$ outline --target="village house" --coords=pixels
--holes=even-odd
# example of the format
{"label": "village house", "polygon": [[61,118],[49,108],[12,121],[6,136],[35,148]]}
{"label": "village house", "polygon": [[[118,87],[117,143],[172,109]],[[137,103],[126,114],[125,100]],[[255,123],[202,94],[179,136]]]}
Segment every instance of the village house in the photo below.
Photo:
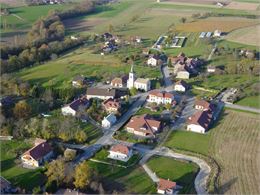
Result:
{"label": "village house", "polygon": [[186,82],[182,80],[180,80],[176,82],[174,86],[174,90],[176,91],[183,92],[187,91],[190,87],[190,85]]}
{"label": "village house", "polygon": [[80,108],[85,109],[89,106],[89,101],[84,97],[82,98],[80,98],[75,100],[69,104],[66,105],[62,107],[62,114],[65,115],[69,115],[76,116],[77,113]]}
{"label": "village house", "polygon": [[184,70],[180,71],[178,71],[176,77],[176,78],[181,79],[189,79],[190,77],[190,73],[188,71]]}
{"label": "village house", "polygon": [[152,92],[151,90],[148,96],[147,102],[153,103],[153,102],[157,104],[172,104],[174,100],[174,95],[168,92],[161,92],[158,90],[153,90]]}
{"label": "village house", "polygon": [[129,72],[129,76],[127,82],[127,88],[132,89],[130,88],[135,88],[139,90],[149,91],[151,87],[151,83],[149,79],[141,78],[136,78],[135,74],[133,70],[133,64],[131,67],[131,71]]}
{"label": "village house", "polygon": [[22,153],[21,159],[24,167],[28,166],[31,167],[38,167],[42,165],[43,165],[43,163],[47,161],[53,156],[53,152],[51,146],[45,141],[47,140],[37,139],[36,138],[34,147],[30,149],[23,154]]}
{"label": "village house", "polygon": [[111,86],[121,88],[126,86],[127,82],[128,76],[124,76],[120,78],[121,77],[118,77],[114,78],[111,82]]}
{"label": "village house", "polygon": [[85,77],[81,75],[78,75],[74,77],[72,81],[72,86],[77,87],[81,87],[87,84],[87,81],[86,77]]}
{"label": "village house", "polygon": [[117,98],[121,95],[119,95],[119,91],[117,89],[113,89],[109,88],[108,89],[98,88],[88,88],[86,94],[86,96],[88,100],[92,98],[96,98],[104,100],[112,98],[110,99],[113,99]]}
{"label": "village house", "polygon": [[119,101],[115,99],[108,99],[106,100],[102,103],[102,104],[104,108],[106,111],[106,112],[111,113],[118,113],[120,111],[121,105],[120,101]]}
{"label": "village house", "polygon": [[206,101],[201,99],[197,99],[195,102],[194,106],[196,110],[204,111],[208,111],[209,110],[213,112],[214,110],[214,105]]}
{"label": "village house", "polygon": [[221,37],[222,33],[221,31],[217,29],[217,30],[214,31],[213,36],[214,37]]}
{"label": "village house", "polygon": [[159,179],[158,185],[157,188],[157,193],[162,194],[173,194],[173,193],[176,188],[176,182],[171,182],[173,181],[163,179]]}
{"label": "village house", "polygon": [[112,146],[110,150],[109,151],[108,159],[109,158],[116,160],[119,160],[125,162],[126,162],[130,159],[133,154],[132,149],[130,149],[130,148],[126,146],[121,144],[117,144],[117,145]]}
{"label": "village house", "polygon": [[105,128],[109,128],[114,124],[116,123],[117,119],[115,115],[111,113],[112,114],[109,114],[106,118],[105,116],[103,120],[102,121],[102,127]]}
{"label": "village house", "polygon": [[207,68],[207,72],[210,73],[214,73],[216,70],[215,66],[208,66]]}
{"label": "village house", "polygon": [[189,117],[188,121],[187,130],[199,133],[204,133],[208,130],[210,125],[212,121],[212,112],[209,110],[205,111],[199,111],[195,113],[195,114],[190,117]]}
{"label": "village house", "polygon": [[126,128],[127,132],[132,133],[139,136],[148,137],[148,138],[155,137],[155,134],[161,130],[162,126],[162,125],[161,121],[156,120],[147,115],[143,115],[139,116],[136,116],[132,117],[126,126]]}
{"label": "village house", "polygon": [[161,58],[157,55],[153,55],[149,56],[149,57],[147,61],[147,65],[154,66],[155,66],[159,65],[160,59]]}

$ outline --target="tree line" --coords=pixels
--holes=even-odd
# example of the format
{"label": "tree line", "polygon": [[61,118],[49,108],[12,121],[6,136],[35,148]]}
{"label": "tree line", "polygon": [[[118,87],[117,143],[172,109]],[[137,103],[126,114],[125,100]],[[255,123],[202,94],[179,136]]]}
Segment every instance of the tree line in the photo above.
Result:
{"label": "tree line", "polygon": [[88,14],[94,11],[97,4],[98,6],[99,1],[92,1],[88,0],[79,4],[68,10],[63,11],[53,10],[49,12],[47,16],[41,18],[35,22],[30,30],[27,35],[27,39],[26,44],[15,47],[9,47],[7,46],[1,47],[1,59],[0,64],[1,74],[5,73],[9,73],[20,69],[26,67],[30,66],[36,63],[40,63],[46,60],[54,58],[58,55],[68,50],[78,46],[84,43],[89,37],[79,37],[75,39],[65,38],[65,28],[62,20],[83,15]]}

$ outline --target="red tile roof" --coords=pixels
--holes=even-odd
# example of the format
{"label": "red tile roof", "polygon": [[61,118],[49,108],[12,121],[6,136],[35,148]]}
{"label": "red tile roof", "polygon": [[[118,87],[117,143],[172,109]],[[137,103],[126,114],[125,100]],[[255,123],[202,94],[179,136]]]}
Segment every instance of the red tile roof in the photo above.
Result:
{"label": "red tile roof", "polygon": [[119,109],[121,105],[120,106],[120,102],[116,101],[118,100],[112,99],[111,98],[103,102],[104,107],[107,109],[112,108]]}
{"label": "red tile roof", "polygon": [[131,118],[131,119],[126,126],[126,127],[134,129],[136,131],[145,132],[143,133],[154,135],[156,130],[155,131],[152,127],[159,129],[160,125],[161,125],[161,121],[158,121],[149,117],[148,115],[142,115],[140,116],[135,116]]}
{"label": "red tile roof", "polygon": [[208,129],[210,123],[212,119],[212,115],[211,111],[199,111],[194,114],[194,115],[189,118],[188,123],[189,124],[194,124],[199,125],[206,129]]}
{"label": "red tile roof", "polygon": [[174,189],[176,186],[176,182],[173,182],[169,180],[161,179],[160,178],[157,189],[159,190],[163,190],[164,191],[168,189]]}
{"label": "red tile roof", "polygon": [[202,106],[203,108],[204,109],[213,111],[214,109],[214,108],[213,104],[210,103],[204,100],[203,100],[199,99],[201,100],[196,100],[195,102],[195,106]]}
{"label": "red tile roof", "polygon": [[114,152],[118,152],[123,154],[128,155],[130,151],[128,147],[124,145],[120,144],[118,144],[111,147],[113,148],[109,149]]}
{"label": "red tile roof", "polygon": [[50,145],[46,142],[43,142],[39,144],[30,149],[23,154],[24,155],[30,155],[33,159],[38,160],[40,159],[52,151],[52,149]]}
{"label": "red tile roof", "polygon": [[169,98],[173,99],[174,95],[173,97],[173,94],[166,92],[161,92],[158,90],[152,90],[154,91],[150,91],[149,95],[151,95],[164,98]]}

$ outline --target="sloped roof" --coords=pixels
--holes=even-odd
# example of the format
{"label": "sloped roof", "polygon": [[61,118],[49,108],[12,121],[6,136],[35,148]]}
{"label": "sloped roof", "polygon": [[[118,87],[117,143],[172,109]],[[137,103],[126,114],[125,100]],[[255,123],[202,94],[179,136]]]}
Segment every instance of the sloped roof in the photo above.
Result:
{"label": "sloped roof", "polygon": [[46,142],[43,142],[39,144],[30,149],[23,154],[24,155],[30,155],[33,159],[38,160],[45,156],[46,155],[50,152],[52,151],[52,149],[50,145]]}
{"label": "sloped roof", "polygon": [[154,91],[150,91],[149,95],[153,95],[159,97],[165,98],[169,98],[173,99],[174,97],[174,95],[168,92],[166,92],[162,91],[162,92],[158,90],[152,90]]}
{"label": "sloped roof", "polygon": [[158,183],[158,185],[157,189],[162,190],[164,191],[168,189],[172,189],[176,187],[176,182],[173,182],[169,180],[161,179],[160,179]]}
{"label": "sloped roof", "polygon": [[136,131],[138,131],[153,135],[155,134],[155,130],[151,127],[154,127],[159,128],[161,124],[161,121],[158,121],[149,117],[148,115],[139,115],[141,116],[136,116],[132,117],[126,126],[126,127],[131,128],[132,128]]}
{"label": "sloped roof", "polygon": [[111,89],[95,88],[88,88],[87,91],[87,95],[91,95],[104,96],[111,96],[115,97],[116,95],[116,89]]}
{"label": "sloped roof", "polygon": [[206,129],[208,129],[210,123],[212,119],[212,113],[209,111],[199,111],[197,112],[189,118],[188,123],[189,124],[194,124],[199,125]]}
{"label": "sloped roof", "polygon": [[90,102],[85,98],[80,98],[75,100],[69,104],[68,105],[69,107],[76,111],[78,110],[81,105],[83,106],[88,104]]}
{"label": "sloped roof", "polygon": [[120,102],[114,99],[109,98],[109,99],[103,102],[103,105],[107,108],[111,108],[109,107],[116,108],[118,109],[120,106]]}
{"label": "sloped roof", "polygon": [[147,84],[150,80],[148,79],[142,78],[138,78],[134,81],[137,83]]}
{"label": "sloped roof", "polygon": [[209,110],[214,111],[214,105],[206,101],[206,100],[199,99],[195,101],[195,105],[200,106],[201,106],[205,109]]}
{"label": "sloped roof", "polygon": [[110,150],[114,152],[117,152],[127,155],[129,154],[130,150],[127,146],[121,144],[117,144],[117,145],[112,146]]}

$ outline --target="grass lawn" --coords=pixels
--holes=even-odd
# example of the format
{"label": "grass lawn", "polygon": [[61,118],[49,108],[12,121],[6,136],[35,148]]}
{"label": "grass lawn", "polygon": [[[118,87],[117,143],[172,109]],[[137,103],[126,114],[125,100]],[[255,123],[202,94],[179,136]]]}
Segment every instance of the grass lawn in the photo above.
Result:
{"label": "grass lawn", "polygon": [[[59,5],[51,5],[31,6],[24,6],[12,8],[10,8],[11,15],[5,16],[1,16],[1,19],[0,24],[4,24],[2,23],[6,22],[6,24],[11,25],[11,29],[1,30],[1,35],[4,36],[5,32],[9,32],[11,31],[15,32],[16,30],[20,30],[30,28],[33,23],[42,16],[46,16],[49,11],[52,10],[65,10],[71,8],[72,4],[63,4]],[[23,19],[20,19],[11,14],[15,14],[18,16],[22,18]]]}
{"label": "grass lawn", "polygon": [[157,157],[153,157],[148,161],[147,165],[151,168],[151,170],[155,172],[158,177],[165,179],[170,179],[171,181],[175,181],[177,184],[182,186],[183,188],[180,193],[196,193],[195,189],[194,188],[194,180],[196,176],[198,169],[198,167],[194,164],[176,160],[170,158],[155,156]]}
{"label": "grass lawn", "polygon": [[[15,76],[17,76],[24,80],[28,81],[32,83],[39,83],[46,87],[49,86],[53,86],[57,88],[65,88],[71,86],[71,82],[74,76],[79,75],[84,75],[88,77],[95,77],[98,81],[102,78],[106,79],[108,76],[115,75],[113,76],[127,74],[130,70],[130,66],[120,63],[119,60],[112,55],[102,56],[98,54],[92,54],[90,50],[86,48],[80,48],[56,60],[54,60],[42,65],[37,65],[31,68],[26,68],[18,72]],[[160,70],[156,69],[146,66],[135,66],[135,71],[138,76],[153,78],[160,77],[161,75]]]}
{"label": "grass lawn", "polygon": [[32,145],[26,141],[13,140],[11,141],[2,141],[0,142],[1,146],[1,157],[0,155],[1,163],[1,176],[2,176],[9,180],[14,186],[21,187],[21,189],[25,189],[28,191],[32,190],[35,187],[39,186],[44,180],[43,174],[41,172],[41,168],[33,170],[23,168],[15,162],[20,156],[23,152],[30,148],[31,148]]}
{"label": "grass lawn", "polygon": [[252,107],[256,108],[260,108],[260,96],[248,96],[250,97],[246,97],[242,99],[235,103],[239,105]]}
{"label": "grass lawn", "polygon": [[154,183],[150,179],[146,174],[142,168],[140,167],[121,168],[119,167],[102,164],[89,161],[88,160],[88,164],[100,175],[104,178],[104,188],[112,191],[115,190],[122,193],[128,193],[142,194],[146,194],[155,193],[156,191]]}
{"label": "grass lawn", "polygon": [[210,138],[208,134],[202,134],[185,131],[174,131],[170,136],[164,145],[170,148],[176,148],[178,149],[190,151],[206,155],[208,154],[209,150],[208,151],[209,145],[209,138]]}
{"label": "grass lawn", "polygon": [[136,114],[137,115],[149,114],[150,115],[160,115],[163,110],[166,110],[162,107],[161,107],[157,110],[159,111],[152,111],[148,108],[142,107],[141,110],[140,108]]}

